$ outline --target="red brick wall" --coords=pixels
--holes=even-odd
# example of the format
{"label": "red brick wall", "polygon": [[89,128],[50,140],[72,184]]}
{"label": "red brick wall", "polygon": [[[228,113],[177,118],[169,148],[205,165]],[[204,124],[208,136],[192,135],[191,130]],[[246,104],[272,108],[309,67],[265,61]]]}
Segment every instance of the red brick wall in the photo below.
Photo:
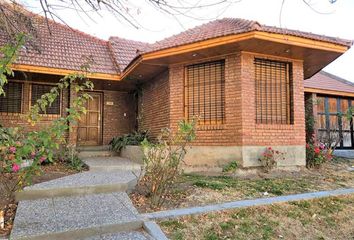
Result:
{"label": "red brick wall", "polygon": [[[197,137],[193,144],[196,145],[221,145],[225,146],[232,145],[236,145],[241,143],[241,138],[239,129],[241,128],[240,107],[241,107],[240,100],[240,95],[241,89],[239,88],[240,82],[240,60],[239,53],[225,57],[225,124],[217,126],[198,126]],[[171,128],[176,130],[178,121],[184,119],[184,92],[184,67],[188,65],[174,65],[170,67],[170,90],[171,94],[170,99],[170,110]],[[213,59],[209,59],[206,61],[215,60],[219,60],[224,58],[217,58]],[[202,62],[204,61],[192,62],[195,63]]]}
{"label": "red brick wall", "polygon": [[[108,144],[113,137],[127,133],[128,133],[134,130],[135,120],[135,101],[131,94],[126,92],[112,91],[101,91],[103,94],[103,119],[102,117],[103,125],[103,139],[102,144]],[[27,117],[30,107],[30,95],[31,83],[28,81],[24,82],[23,89],[22,112],[21,114],[7,113],[0,113],[0,125],[7,127],[23,127],[25,131],[30,131],[37,130],[49,125],[53,119],[57,119],[60,115],[43,115],[41,121],[34,126],[31,126],[27,121]],[[61,112],[63,116],[65,113],[65,109],[69,106],[68,102],[69,90],[63,90],[61,98]],[[75,127],[72,133],[70,133],[70,142],[75,144],[77,137]],[[39,79],[42,83],[44,78],[37,78],[37,76],[31,80],[34,81],[39,81]],[[115,104],[112,106],[104,104],[108,101]],[[48,80],[48,82],[53,83],[53,79]],[[126,116],[123,116],[125,112]]]}
{"label": "red brick wall", "polygon": [[[197,138],[193,145],[209,145],[236,146],[247,145],[252,146],[297,145],[305,145],[304,109],[303,72],[302,61],[285,60],[293,62],[294,118],[294,124],[290,125],[264,125],[256,124],[255,119],[255,93],[254,66],[253,62],[255,55],[250,53],[239,53],[232,55],[225,56],[225,124],[218,126],[198,126]],[[170,115],[171,127],[176,131],[177,122],[185,117],[183,107],[184,102],[183,93],[184,69],[185,65],[174,65],[170,67]],[[281,60],[275,57],[274,60]]]}
{"label": "red brick wall", "polygon": [[[111,141],[113,137],[132,132],[134,128],[136,116],[135,111],[135,101],[132,95],[126,92],[112,91],[103,91],[103,145],[107,144]],[[107,105],[106,102],[113,102],[114,105]]]}
{"label": "red brick wall", "polygon": [[[56,119],[60,117],[60,115],[42,115],[41,121],[40,121],[34,126],[28,123],[27,119],[27,115],[29,112],[31,104],[31,98],[30,94],[31,88],[31,82],[23,82],[23,86],[22,113],[0,113],[0,124],[4,127],[23,127],[24,131],[30,131],[37,130],[49,125],[51,121]],[[63,116],[65,112],[65,109],[68,105],[68,90],[63,90],[61,97],[62,101],[61,108],[61,112]]]}
{"label": "red brick wall", "polygon": [[170,93],[169,86],[169,75],[167,70],[153,79],[150,80],[142,86],[142,95],[138,105],[139,109],[139,129],[144,130],[149,130],[152,137],[155,138],[161,133],[161,129],[169,126],[169,97]]}
{"label": "red brick wall", "polygon": [[294,119],[294,123],[290,125],[268,124],[256,124],[255,117],[255,98],[254,61],[254,57],[264,58],[265,56],[260,56],[250,53],[243,53],[241,58],[242,66],[242,70],[241,77],[242,81],[241,85],[242,93],[241,99],[243,108],[242,113],[242,125],[243,145],[257,145],[261,146],[288,145],[305,145],[304,95],[303,80],[303,66],[302,61],[297,61],[289,59],[279,59],[275,57],[266,57],[271,59],[283,61],[288,61],[292,62],[293,71]]}

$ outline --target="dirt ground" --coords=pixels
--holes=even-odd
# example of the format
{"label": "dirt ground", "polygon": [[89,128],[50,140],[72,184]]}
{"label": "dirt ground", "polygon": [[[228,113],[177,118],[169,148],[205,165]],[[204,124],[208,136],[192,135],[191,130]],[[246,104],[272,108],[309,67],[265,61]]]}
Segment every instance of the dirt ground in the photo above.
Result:
{"label": "dirt ground", "polygon": [[[47,164],[42,166],[42,174],[33,178],[33,184],[47,181],[58,178],[77,173],[77,171],[73,170],[63,163],[59,162],[54,164]],[[0,228],[0,236],[7,236],[11,231],[17,207],[17,203],[12,199],[6,199],[3,191],[0,191],[0,211],[4,211],[5,228],[3,229]],[[8,174],[6,177],[7,181],[12,181],[12,182],[16,181],[16,176],[12,174]],[[2,186],[0,186],[0,189],[2,189]]]}
{"label": "dirt ground", "polygon": [[354,164],[354,160],[344,159],[337,159],[323,165],[320,169],[305,169],[296,172],[282,171],[274,171],[268,174],[260,173],[256,175],[239,177],[227,176],[215,176],[183,175],[178,180],[170,194],[166,196],[164,204],[160,207],[155,207],[151,206],[149,198],[142,194],[139,188],[134,192],[130,196],[133,202],[140,212],[149,212],[169,209],[204,205],[208,204],[247,199],[293,194],[298,193],[354,187],[354,172],[351,172],[347,169]]}
{"label": "dirt ground", "polygon": [[176,219],[161,221],[159,223],[163,230],[171,240],[195,240],[248,239],[246,240],[259,239],[314,240],[345,240],[354,239],[354,194],[348,196],[323,198],[310,201],[301,201],[240,209],[183,217]]}

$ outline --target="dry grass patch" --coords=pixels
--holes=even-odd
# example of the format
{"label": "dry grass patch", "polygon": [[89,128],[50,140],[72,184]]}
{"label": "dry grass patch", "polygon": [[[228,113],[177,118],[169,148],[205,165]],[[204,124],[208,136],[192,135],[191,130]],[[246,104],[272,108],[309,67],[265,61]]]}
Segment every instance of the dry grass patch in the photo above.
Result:
{"label": "dry grass patch", "polygon": [[233,239],[307,239],[341,239],[345,240],[354,238],[354,194],[341,197],[332,197],[306,201],[292,202],[267,206],[255,207],[191,216],[176,219],[161,221],[159,224],[171,240],[186,240],[190,239],[197,240],[201,239],[210,240]]}
{"label": "dry grass patch", "polygon": [[262,173],[255,175],[241,178],[233,176],[215,176],[185,175],[181,176],[176,183],[173,192],[165,197],[167,199],[162,207],[158,208],[152,208],[149,198],[144,195],[139,189],[132,193],[131,197],[136,207],[142,212],[148,212],[167,209],[196,206],[246,199],[275,196],[334,189],[354,187],[354,172],[348,171],[348,167],[354,164],[354,160],[338,159],[324,165],[321,169],[305,169],[298,172],[276,171],[266,174]]}

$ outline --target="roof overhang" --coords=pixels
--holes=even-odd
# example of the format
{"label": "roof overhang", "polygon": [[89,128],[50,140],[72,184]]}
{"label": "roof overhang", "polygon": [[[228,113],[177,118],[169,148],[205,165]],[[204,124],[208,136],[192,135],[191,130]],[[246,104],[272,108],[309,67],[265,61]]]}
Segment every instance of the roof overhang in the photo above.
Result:
{"label": "roof overhang", "polygon": [[304,90],[304,92],[309,93],[313,93],[326,95],[330,95],[346,97],[354,97],[354,93],[350,92],[346,92],[333,90],[324,89],[312,88],[305,87]]}
{"label": "roof overhang", "polygon": [[128,75],[133,78],[142,78],[151,78],[150,73],[144,76],[142,65],[148,66],[152,69],[166,67],[171,64],[187,63],[193,61],[234,53],[240,51],[250,52],[287,58],[291,59],[302,60],[304,64],[304,79],[309,78],[340,56],[349,49],[349,46],[295,36],[257,31],[252,31],[245,33],[237,34],[225,36],[179,46],[142,54],[131,62],[122,75],[122,79],[126,78]]}
{"label": "roof overhang", "polygon": [[38,66],[19,64],[11,64],[11,69],[15,71],[19,71],[37,73],[50,74],[55,75],[59,75],[63,76],[74,73],[84,73],[86,74],[88,78],[97,79],[108,80],[117,81],[121,80],[121,79],[120,75],[116,74],[97,73],[91,72],[85,73],[84,71],[72,70],[56,68]]}

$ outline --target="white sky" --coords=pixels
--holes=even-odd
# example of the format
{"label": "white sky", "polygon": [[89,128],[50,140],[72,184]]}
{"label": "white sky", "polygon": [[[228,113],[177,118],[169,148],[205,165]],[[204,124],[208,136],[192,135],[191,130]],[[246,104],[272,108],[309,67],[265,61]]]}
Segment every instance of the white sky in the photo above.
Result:
{"label": "white sky", "polygon": [[[148,4],[146,0],[120,0],[123,2],[129,2],[129,11],[142,26],[138,29],[134,28],[126,22],[113,16],[107,12],[103,12],[100,17],[92,13],[89,14],[96,21],[94,22],[84,15],[71,10],[58,10],[57,12],[66,23],[72,27],[103,39],[108,39],[109,36],[117,36],[129,39],[148,42],[153,42],[178,33],[184,30],[204,23],[217,18],[230,17],[256,20],[263,24],[275,26],[280,26],[279,16],[282,0],[242,0],[231,5],[225,10],[225,5],[203,9],[196,9],[188,13],[199,19],[194,19],[181,16],[176,16],[177,20],[172,16],[164,14],[155,9]],[[283,27],[348,39],[354,39],[354,0],[337,0],[335,4],[330,4],[328,0],[307,0],[318,11],[329,13],[330,14],[320,14],[313,11],[301,0],[285,0],[281,21],[281,27]],[[324,70],[354,82],[354,45],[353,48],[347,52],[327,67]],[[32,11],[40,13],[38,0],[22,0]],[[188,2],[201,2],[205,4],[206,0],[188,0]],[[54,2],[60,0],[50,0],[47,2]],[[178,1],[170,0],[171,3]]]}

